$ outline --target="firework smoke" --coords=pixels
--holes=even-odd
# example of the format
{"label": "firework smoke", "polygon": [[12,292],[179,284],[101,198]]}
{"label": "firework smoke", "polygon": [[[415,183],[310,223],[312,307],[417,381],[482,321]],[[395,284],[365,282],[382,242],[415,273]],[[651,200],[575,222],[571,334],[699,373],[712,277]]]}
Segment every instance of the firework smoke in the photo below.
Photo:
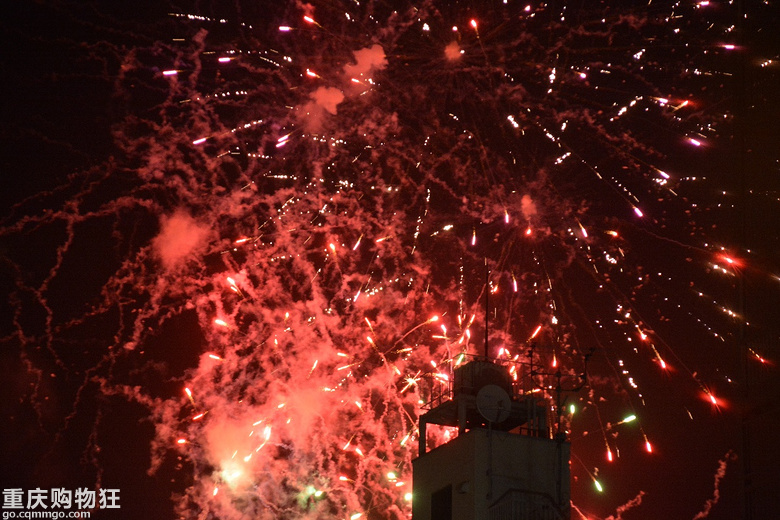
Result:
{"label": "firework smoke", "polygon": [[[740,318],[718,295],[700,292],[698,280],[733,276],[738,266],[712,258],[726,253],[712,245],[694,196],[706,189],[690,171],[733,120],[721,89],[701,90],[702,78],[728,81],[717,60],[728,61],[728,47],[706,46],[708,60],[697,69],[688,40],[727,38],[729,24],[710,21],[701,6],[637,8],[594,5],[575,10],[509,3],[463,8],[428,0],[420,4],[275,4],[260,16],[247,5],[225,17],[216,3],[195,12],[174,8],[143,30],[110,17],[119,41],[80,42],[106,64],[97,76],[111,86],[112,156],[13,206],[0,231],[9,252],[3,255],[11,302],[5,343],[13,353],[22,412],[28,404],[44,438],[55,441],[35,470],[89,460],[85,478],[106,482],[107,452],[119,436],[103,432],[112,406],[151,429],[151,449],[142,445],[151,478],[168,478],[176,515],[187,518],[408,518],[411,510],[411,459],[420,441],[415,423],[432,385],[445,385],[457,356],[484,352],[484,296],[489,292],[490,356],[529,362],[577,381],[588,370],[590,389],[574,396],[561,425],[584,452],[572,473],[597,475],[605,443],[610,462],[622,449],[651,456],[654,425],[626,417],[646,405],[642,380],[675,378],[676,411],[687,421],[692,407],[726,407],[716,396],[718,368],[696,369],[697,355],[675,338],[679,326],[729,361]],[[621,514],[650,498],[635,490],[599,508]],[[70,460],[53,461],[72,436],[89,439]],[[549,379],[529,376],[526,383],[552,398]],[[445,442],[452,432],[433,430],[429,444]],[[33,262],[24,250],[41,245],[45,252]],[[574,487],[575,502],[593,498]],[[673,154],[684,158],[677,173]]]}

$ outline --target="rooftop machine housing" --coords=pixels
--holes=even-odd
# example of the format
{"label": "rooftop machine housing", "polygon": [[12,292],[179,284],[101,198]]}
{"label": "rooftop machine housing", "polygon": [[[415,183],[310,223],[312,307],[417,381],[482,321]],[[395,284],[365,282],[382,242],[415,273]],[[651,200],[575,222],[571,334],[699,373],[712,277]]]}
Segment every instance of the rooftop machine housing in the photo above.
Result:
{"label": "rooftop machine housing", "polygon": [[[419,457],[413,461],[413,520],[568,520],[570,516],[570,475],[569,466],[570,444],[560,437],[553,438],[549,417],[550,403],[537,392],[525,393],[515,385],[508,366],[481,357],[453,369],[450,386],[432,394],[428,410],[419,417]],[[458,437],[428,452],[426,438],[428,424],[458,427]]]}

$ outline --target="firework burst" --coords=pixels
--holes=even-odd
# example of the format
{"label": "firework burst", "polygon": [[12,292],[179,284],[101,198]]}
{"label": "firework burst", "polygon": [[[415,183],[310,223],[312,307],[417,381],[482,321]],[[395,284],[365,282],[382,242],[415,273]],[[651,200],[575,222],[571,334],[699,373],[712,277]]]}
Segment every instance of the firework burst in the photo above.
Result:
{"label": "firework burst", "polygon": [[[728,400],[746,318],[733,303],[735,280],[746,273],[730,230],[720,231],[718,188],[729,175],[698,173],[715,165],[737,109],[728,102],[735,72],[733,12],[699,3],[611,6],[589,1],[576,8],[510,2],[285,4],[264,7],[211,5],[151,14],[146,28],[108,18],[102,23],[123,31],[111,44],[85,42],[90,57],[108,62],[96,78],[111,78],[113,157],[15,206],[0,231],[13,252],[5,258],[13,285],[8,344],[13,346],[32,386],[21,393],[56,445],[43,460],[86,427],[88,475],[106,481],[106,450],[113,442],[100,423],[111,407],[143,407],[154,430],[149,464],[152,475],[172,476],[175,511],[186,518],[408,518],[411,511],[411,458],[419,441],[416,420],[431,385],[446,385],[458,355],[483,353],[487,337],[490,357],[524,361],[576,379],[588,372],[588,389],[569,395],[561,425],[573,438],[574,509],[621,513],[654,503],[640,474],[610,500],[595,495],[617,471],[611,468],[653,458],[671,427],[659,425],[659,402],[667,403],[678,423],[702,418],[703,428],[729,407]],[[54,378],[65,378],[60,394],[75,401],[73,408],[47,404]],[[687,509],[693,515],[707,498],[710,469]],[[33,263],[18,249],[43,242],[47,257]],[[528,383],[552,397],[550,382],[540,375]],[[453,432],[433,431],[429,443],[445,442]],[[764,349],[754,348],[755,362],[766,363]],[[727,450],[718,443],[709,465]],[[704,351],[715,352],[722,362],[712,363]]]}

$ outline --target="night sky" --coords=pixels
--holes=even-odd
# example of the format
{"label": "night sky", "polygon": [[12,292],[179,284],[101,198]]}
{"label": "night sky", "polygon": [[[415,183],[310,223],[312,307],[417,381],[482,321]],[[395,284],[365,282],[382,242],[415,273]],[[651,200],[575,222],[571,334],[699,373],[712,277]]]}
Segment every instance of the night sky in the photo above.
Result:
{"label": "night sky", "polygon": [[[768,519],[777,517],[780,451],[775,440],[780,429],[780,46],[775,42],[780,10],[774,2],[449,1],[235,2],[14,2],[2,15],[0,161],[0,373],[2,405],[0,471],[3,488],[120,489],[120,509],[94,509],[92,518],[300,519],[400,519],[411,517],[411,459],[417,454],[417,417],[432,391],[444,388],[462,354],[483,354],[488,292],[489,356],[520,367],[533,362],[540,374],[516,371],[517,386],[553,403],[555,372],[563,373],[565,406],[559,426],[572,442],[572,519]],[[427,445],[445,443],[455,432],[432,428]]]}

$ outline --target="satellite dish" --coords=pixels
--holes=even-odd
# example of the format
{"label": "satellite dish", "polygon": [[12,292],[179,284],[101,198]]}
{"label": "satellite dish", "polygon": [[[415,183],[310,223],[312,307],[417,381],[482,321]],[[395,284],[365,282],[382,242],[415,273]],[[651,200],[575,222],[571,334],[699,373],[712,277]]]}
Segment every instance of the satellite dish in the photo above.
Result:
{"label": "satellite dish", "polygon": [[492,423],[500,423],[504,421],[509,417],[511,410],[511,400],[507,391],[499,386],[494,384],[487,384],[480,389],[477,394],[476,399],[477,408],[483,418]]}

